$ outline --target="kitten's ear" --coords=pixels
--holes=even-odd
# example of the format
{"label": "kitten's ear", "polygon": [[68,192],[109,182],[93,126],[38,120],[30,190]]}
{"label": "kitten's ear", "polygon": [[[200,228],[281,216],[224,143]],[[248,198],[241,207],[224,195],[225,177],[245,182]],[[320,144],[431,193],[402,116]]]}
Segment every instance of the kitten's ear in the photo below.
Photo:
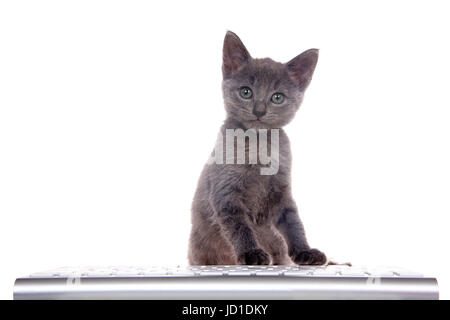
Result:
{"label": "kitten's ear", "polygon": [[238,36],[229,30],[226,35],[224,40],[223,51],[223,64],[222,69],[224,78],[228,78],[236,71],[246,64],[251,58],[251,57],[244,45]]}
{"label": "kitten's ear", "polygon": [[309,49],[296,57],[290,61],[286,64],[288,69],[289,74],[296,83],[300,90],[303,90],[307,88],[310,82],[316,66],[318,59],[319,49]]}

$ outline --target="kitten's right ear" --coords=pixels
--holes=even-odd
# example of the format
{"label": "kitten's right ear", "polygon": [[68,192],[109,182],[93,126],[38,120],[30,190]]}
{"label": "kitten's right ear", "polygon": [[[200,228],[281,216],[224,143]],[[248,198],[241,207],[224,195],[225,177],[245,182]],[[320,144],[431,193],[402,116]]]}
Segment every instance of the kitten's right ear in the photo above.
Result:
{"label": "kitten's right ear", "polygon": [[297,85],[300,90],[305,90],[308,86],[310,82],[316,66],[318,59],[319,49],[309,49],[296,57],[287,63],[287,67],[291,78],[295,81]]}
{"label": "kitten's right ear", "polygon": [[240,39],[234,32],[228,31],[226,35],[224,40],[223,51],[223,64],[222,69],[224,79],[229,77],[243,66],[249,61],[251,57],[244,45]]}

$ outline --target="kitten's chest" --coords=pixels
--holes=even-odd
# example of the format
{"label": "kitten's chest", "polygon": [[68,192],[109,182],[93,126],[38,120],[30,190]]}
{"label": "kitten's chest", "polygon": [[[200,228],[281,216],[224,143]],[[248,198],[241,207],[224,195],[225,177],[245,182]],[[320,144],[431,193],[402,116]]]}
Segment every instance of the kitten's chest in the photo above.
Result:
{"label": "kitten's chest", "polygon": [[250,174],[245,184],[245,195],[243,201],[249,210],[251,216],[250,219],[257,224],[264,224],[268,221],[272,221],[273,208],[279,205],[288,189],[288,178],[284,168],[280,168],[279,172],[275,175],[271,176],[261,176],[258,172]]}

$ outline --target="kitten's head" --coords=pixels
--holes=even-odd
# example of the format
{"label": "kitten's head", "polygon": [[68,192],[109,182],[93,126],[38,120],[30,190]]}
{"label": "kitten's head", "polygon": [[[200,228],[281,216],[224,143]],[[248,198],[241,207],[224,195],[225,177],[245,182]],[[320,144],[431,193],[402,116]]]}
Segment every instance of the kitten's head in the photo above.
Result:
{"label": "kitten's head", "polygon": [[292,120],[302,101],[303,95],[311,80],[318,58],[318,49],[311,49],[304,52],[285,64],[273,61],[269,58],[261,59],[255,59],[251,57],[244,45],[237,35],[229,31],[225,37],[223,51],[223,82],[222,86],[226,110],[229,118],[239,121],[247,128],[278,128],[284,126]]}

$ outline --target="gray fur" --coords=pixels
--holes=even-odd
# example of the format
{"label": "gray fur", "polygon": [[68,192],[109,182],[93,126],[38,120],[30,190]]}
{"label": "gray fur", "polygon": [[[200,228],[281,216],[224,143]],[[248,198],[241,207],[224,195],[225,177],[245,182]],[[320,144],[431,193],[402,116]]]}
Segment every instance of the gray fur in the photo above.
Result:
{"label": "gray fur", "polygon": [[[318,50],[311,48],[284,65],[268,58],[262,59],[252,58],[238,36],[231,32],[227,32],[224,43],[223,54],[223,95],[227,117],[221,129],[224,137],[226,129],[279,129],[280,148],[279,169],[275,175],[260,175],[261,164],[207,164],[202,171],[192,205],[192,228],[190,237],[188,258],[191,265],[280,264],[323,264],[327,261],[325,255],[317,249],[311,249],[307,242],[302,223],[298,215],[296,205],[291,194],[291,155],[289,141],[282,127],[292,120],[302,101],[304,92],[309,84],[318,59]],[[285,94],[285,101],[278,106],[270,101],[271,97],[276,91]],[[238,92],[243,86],[251,88],[253,92],[252,99],[243,99]]]}

